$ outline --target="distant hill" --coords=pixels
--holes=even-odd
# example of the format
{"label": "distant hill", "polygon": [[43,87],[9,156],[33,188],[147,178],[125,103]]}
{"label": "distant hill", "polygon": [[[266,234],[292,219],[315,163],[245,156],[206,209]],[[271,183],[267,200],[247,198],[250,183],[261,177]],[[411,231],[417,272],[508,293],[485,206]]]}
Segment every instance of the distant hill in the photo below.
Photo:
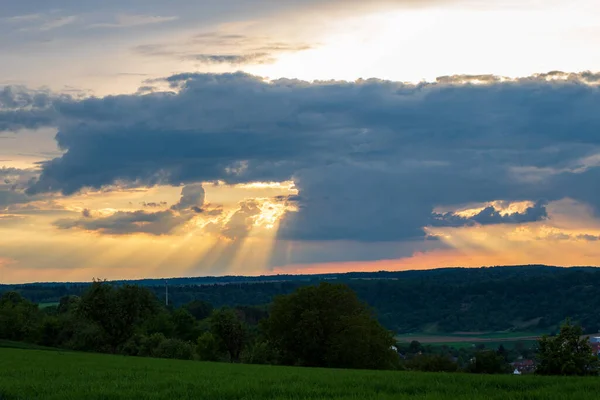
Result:
{"label": "distant hill", "polygon": [[[240,276],[173,278],[168,279],[170,300],[177,306],[196,299],[207,301],[216,306],[229,305],[257,305],[270,303],[274,296],[291,292],[300,286],[326,281],[344,282],[357,292],[360,298],[369,304],[384,325],[400,333],[425,331],[433,333],[465,331],[538,330],[553,330],[565,317],[570,317],[583,325],[587,332],[599,332],[600,326],[600,270],[593,267],[574,267],[566,268],[539,265],[468,268],[447,268],[417,271],[352,273],[308,275],[280,275],[249,277]],[[84,283],[43,283],[22,285],[0,285],[0,291],[16,290],[31,300],[41,303],[58,301],[63,295],[80,293],[89,285]],[[144,279],[135,281],[115,281],[115,284],[131,283],[149,287],[159,296],[163,296],[165,279]]]}

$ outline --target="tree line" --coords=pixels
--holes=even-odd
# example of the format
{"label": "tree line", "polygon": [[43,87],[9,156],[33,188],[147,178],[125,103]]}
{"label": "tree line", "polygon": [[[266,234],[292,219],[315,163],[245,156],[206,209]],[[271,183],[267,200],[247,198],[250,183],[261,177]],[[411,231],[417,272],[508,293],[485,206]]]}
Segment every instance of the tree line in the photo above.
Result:
{"label": "tree line", "polygon": [[392,333],[381,326],[370,310],[347,286],[326,284],[304,287],[289,295],[277,297],[269,307],[254,307],[244,306],[215,308],[207,302],[193,301],[179,307],[168,307],[161,303],[150,289],[133,285],[115,285],[105,282],[95,281],[79,296],[69,295],[62,297],[58,305],[42,308],[15,292],[6,292],[0,298],[0,339],[33,343],[39,345],[74,350],[128,355],[210,361],[221,361],[304,366],[385,369],[396,369],[397,355],[392,349],[394,342]]}
{"label": "tree line", "polygon": [[[282,281],[244,283],[240,281],[221,284],[185,284],[187,278],[179,280],[177,285],[170,287],[170,299],[177,308],[198,300],[207,302],[217,307],[253,306],[270,304],[276,296],[290,294],[302,286],[317,285],[325,278],[348,285],[360,299],[371,306],[379,322],[388,329],[400,333],[421,332],[426,327],[436,326],[437,332],[522,330],[533,331],[557,331],[562,321],[569,316],[583,328],[587,334],[600,331],[600,274],[600,270],[589,268],[560,268],[529,266],[525,267],[502,267],[396,272],[336,274],[307,277],[302,280],[285,280],[287,277],[265,277],[272,280],[278,278]],[[84,284],[0,286],[0,291],[16,291],[33,302],[55,302],[67,295],[81,296],[90,285]],[[146,286],[158,296],[162,295],[165,287],[150,279]]]}
{"label": "tree line", "polygon": [[[81,351],[190,360],[240,362],[247,363],[341,368],[377,369],[485,373],[509,373],[509,352],[501,346],[495,352],[481,348],[472,351],[460,350],[457,358],[453,348],[433,351],[417,342],[402,346],[396,342],[392,332],[382,326],[370,309],[348,285],[324,283],[300,287],[290,294],[276,296],[269,306],[243,306],[214,308],[210,303],[195,300],[177,307],[163,305],[150,289],[134,285],[117,285],[95,280],[80,296],[64,295],[57,305],[42,308],[13,291],[4,293],[0,298],[0,339],[26,342],[49,347]],[[556,335],[540,339],[536,357],[539,362],[537,372],[543,374],[574,375],[597,374],[597,361],[587,340],[580,338],[582,331],[580,326],[567,321]]]}

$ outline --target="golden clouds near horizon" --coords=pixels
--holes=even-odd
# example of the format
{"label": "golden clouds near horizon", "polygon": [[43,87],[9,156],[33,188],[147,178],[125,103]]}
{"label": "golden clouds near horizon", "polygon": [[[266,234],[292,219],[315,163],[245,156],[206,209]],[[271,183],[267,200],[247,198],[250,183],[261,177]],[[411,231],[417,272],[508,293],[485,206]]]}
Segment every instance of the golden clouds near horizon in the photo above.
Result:
{"label": "golden clouds near horizon", "polygon": [[[23,210],[4,215],[5,221],[0,222],[0,281],[5,282],[57,281],[88,281],[94,277],[110,279],[202,275],[327,272],[420,269],[455,266],[509,265],[513,264],[592,265],[600,261],[600,223],[588,207],[568,199],[550,203],[547,207],[549,218],[538,222],[454,227],[426,227],[426,232],[437,240],[427,242],[431,246],[417,246],[407,253],[398,253],[398,258],[377,260],[376,251],[371,261],[349,261],[348,254],[339,253],[343,247],[324,245],[327,252],[333,252],[326,262],[298,263],[297,252],[314,252],[308,243],[278,240],[279,224],[285,213],[295,211],[294,203],[287,198],[298,193],[292,182],[230,186],[221,184],[205,184],[206,196],[202,212],[172,209],[181,199],[181,187],[158,187],[108,192],[90,192],[69,197],[61,197],[44,209]],[[96,229],[97,225],[72,225],[58,229],[56,221],[62,219],[88,220],[106,223],[124,218],[125,222],[137,211],[147,214],[162,213],[178,223],[172,230],[154,233],[143,229],[147,221],[134,222],[133,232]],[[521,212],[532,206],[531,202],[496,202],[454,208],[456,213],[469,218],[491,204],[503,215]],[[272,264],[275,250],[291,252],[277,264]]]}
{"label": "golden clouds near horizon", "polygon": [[263,272],[275,240],[279,221],[284,214],[295,207],[286,199],[297,192],[291,182],[271,183],[266,182],[247,185],[205,184],[206,198],[201,209],[179,209],[183,188],[166,186],[106,191],[90,191],[69,197],[59,196],[55,201],[53,210],[28,210],[10,217],[19,219],[10,224],[0,224],[0,252],[8,261],[2,263],[2,281],[13,282],[59,280],[88,280],[94,277],[111,279],[123,277],[170,276],[231,273],[250,274]]}

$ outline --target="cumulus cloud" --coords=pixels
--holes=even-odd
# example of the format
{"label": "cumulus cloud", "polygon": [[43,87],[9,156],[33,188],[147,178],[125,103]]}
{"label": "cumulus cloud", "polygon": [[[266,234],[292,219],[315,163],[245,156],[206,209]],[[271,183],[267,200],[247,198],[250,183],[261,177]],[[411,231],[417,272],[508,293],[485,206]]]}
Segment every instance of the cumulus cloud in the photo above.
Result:
{"label": "cumulus cloud", "polygon": [[[297,212],[288,212],[280,225],[279,236],[286,239],[383,241],[425,238],[423,228],[439,217],[432,213],[437,206],[505,201],[552,201],[569,197],[600,209],[600,164],[589,162],[600,153],[600,92],[596,85],[589,85],[593,73],[567,74],[570,79],[550,79],[544,74],[508,81],[476,77],[485,84],[462,83],[454,79],[416,85],[372,79],[353,82],[308,82],[284,79],[268,82],[246,74],[179,74],[166,79],[171,91],[81,99],[57,97],[51,101],[59,131],[56,138],[64,154],[42,165],[41,177],[29,189],[30,194],[53,191],[69,194],[87,187],[100,189],[117,181],[143,185],[166,184],[176,185],[215,181],[233,184],[261,181],[294,181],[298,191]],[[545,209],[541,203],[527,213],[506,217],[489,208],[474,220],[453,223],[513,223],[544,218]]]}
{"label": "cumulus cloud", "polygon": [[89,210],[84,210],[82,214],[82,218],[76,219],[59,219],[53,224],[60,229],[68,229],[77,228],[89,231],[96,231],[105,234],[119,235],[123,234],[140,233],[144,233],[154,235],[162,235],[170,233],[176,228],[189,220],[188,216],[180,215],[169,210],[151,213],[140,210],[131,212],[119,211],[109,216],[94,218]]}
{"label": "cumulus cloud", "polygon": [[502,213],[493,206],[488,206],[474,215],[466,217],[453,212],[441,213],[433,213],[430,225],[437,227],[456,227],[478,225],[505,224],[518,224],[541,221],[548,218],[545,201],[539,201],[535,204],[522,212],[506,213]]}
{"label": "cumulus cloud", "polygon": [[180,199],[178,203],[172,206],[172,210],[178,210],[191,209],[197,212],[201,212],[204,204],[205,198],[205,191],[202,184],[190,184],[185,186],[182,190]]}
{"label": "cumulus cloud", "polygon": [[261,211],[259,204],[256,200],[247,200],[240,203],[240,207],[227,222],[221,230],[222,235],[230,239],[239,239],[247,236],[251,229],[254,223],[254,219]]}
{"label": "cumulus cloud", "polygon": [[[129,211],[118,211],[108,216],[96,213],[89,209],[83,209],[80,219],[66,218],[55,221],[54,225],[60,229],[71,229],[75,228],[88,231],[94,231],[105,234],[118,235],[137,233],[143,233],[153,235],[167,235],[194,218],[195,214],[201,212],[204,205],[205,192],[201,184],[190,184],[182,188],[180,201],[169,209],[155,212],[148,212],[143,210]],[[144,203],[144,207],[159,207],[164,203]]]}

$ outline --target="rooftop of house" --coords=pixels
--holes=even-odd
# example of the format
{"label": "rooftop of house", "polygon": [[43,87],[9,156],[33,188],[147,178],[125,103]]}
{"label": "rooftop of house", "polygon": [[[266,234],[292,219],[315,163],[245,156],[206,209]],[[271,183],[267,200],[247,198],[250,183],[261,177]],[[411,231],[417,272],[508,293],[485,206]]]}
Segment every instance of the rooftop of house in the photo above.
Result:
{"label": "rooftop of house", "polygon": [[534,360],[526,359],[522,359],[524,360],[519,360],[512,363],[511,364],[516,367],[534,366],[535,364]]}

